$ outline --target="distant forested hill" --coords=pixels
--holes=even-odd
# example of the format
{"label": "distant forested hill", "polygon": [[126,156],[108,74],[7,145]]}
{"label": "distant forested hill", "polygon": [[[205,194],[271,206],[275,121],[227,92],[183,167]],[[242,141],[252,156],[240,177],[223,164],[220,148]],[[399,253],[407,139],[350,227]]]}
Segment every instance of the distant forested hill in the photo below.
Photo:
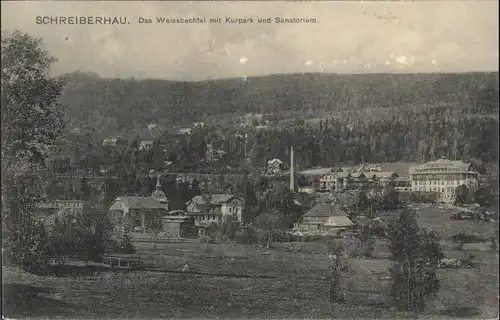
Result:
{"label": "distant forested hill", "polygon": [[467,113],[489,114],[498,112],[498,73],[424,74],[378,74],[356,75],[320,74],[297,74],[251,77],[245,80],[239,79],[213,80],[198,82],[180,82],[160,80],[104,79],[92,74],[73,73],[66,75],[67,82],[61,101],[68,106],[68,117],[81,126],[91,128],[103,128],[107,131],[127,131],[159,120],[166,125],[179,125],[186,124],[209,117],[233,114],[243,114],[251,112],[264,113],[282,113],[286,111],[296,111],[310,114],[344,110],[393,107],[412,105],[435,105],[450,104],[465,108]]}

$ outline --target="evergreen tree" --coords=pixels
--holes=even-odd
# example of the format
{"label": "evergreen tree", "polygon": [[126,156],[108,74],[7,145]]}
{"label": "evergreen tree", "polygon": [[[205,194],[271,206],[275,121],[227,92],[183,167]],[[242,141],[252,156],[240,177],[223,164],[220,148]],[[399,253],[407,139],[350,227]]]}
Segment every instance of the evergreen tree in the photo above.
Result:
{"label": "evergreen tree", "polygon": [[457,205],[461,206],[467,203],[469,203],[470,197],[469,189],[468,189],[466,185],[463,184],[459,186],[456,189],[455,193],[456,195],[454,204]]}
{"label": "evergreen tree", "polygon": [[391,295],[398,307],[405,310],[418,311],[422,311],[427,301],[435,296],[439,288],[439,281],[436,274],[440,261],[444,256],[441,250],[437,236],[434,232],[428,232],[419,228],[418,224],[415,218],[415,213],[409,210],[405,210],[400,213],[399,219],[390,227],[390,248],[392,265],[390,269],[391,275],[393,282],[391,290]]}

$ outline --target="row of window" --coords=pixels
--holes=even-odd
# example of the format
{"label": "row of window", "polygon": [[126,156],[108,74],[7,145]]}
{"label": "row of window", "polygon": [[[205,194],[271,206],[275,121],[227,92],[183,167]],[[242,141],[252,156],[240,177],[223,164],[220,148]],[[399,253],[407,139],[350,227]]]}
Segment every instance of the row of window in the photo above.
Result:
{"label": "row of window", "polygon": [[455,188],[451,187],[444,188],[443,186],[442,188],[436,187],[418,187],[418,191],[431,192],[443,192],[441,193],[447,192],[453,194],[454,194],[455,190]]}
{"label": "row of window", "polygon": [[417,185],[460,185],[461,183],[460,181],[456,180],[421,180],[423,181],[418,180],[413,182]]}
{"label": "row of window", "polygon": [[411,191],[411,188],[403,187],[396,187],[396,190],[399,191]]}
{"label": "row of window", "polygon": [[201,216],[196,216],[195,219],[197,221],[202,221],[213,220],[217,220],[220,218],[216,215],[199,215]]}
{"label": "row of window", "polygon": [[43,206],[46,206],[44,207],[62,208],[82,208],[83,206],[83,204],[79,203],[59,203],[55,202],[57,203],[49,203]]}
{"label": "row of window", "polygon": [[427,168],[425,169],[415,169],[415,171],[420,172],[457,172],[460,170],[457,168]]}
{"label": "row of window", "polygon": [[411,179],[414,180],[464,180],[468,178],[476,178],[476,174],[451,174],[447,175],[411,175]]}

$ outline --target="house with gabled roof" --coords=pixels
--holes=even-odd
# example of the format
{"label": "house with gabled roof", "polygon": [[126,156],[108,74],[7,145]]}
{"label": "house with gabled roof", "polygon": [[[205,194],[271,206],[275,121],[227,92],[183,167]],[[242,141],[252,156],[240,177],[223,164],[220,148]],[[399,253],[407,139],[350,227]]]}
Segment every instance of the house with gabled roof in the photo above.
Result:
{"label": "house with gabled roof", "polygon": [[112,222],[114,226],[115,235],[120,235],[124,233],[151,233],[153,226],[156,220],[160,220],[162,216],[168,214],[169,206],[169,202],[163,190],[162,192],[158,174],[156,188],[151,196],[121,196],[116,198],[110,206],[108,210]]}
{"label": "house with gabled roof", "polygon": [[126,144],[124,140],[122,138],[118,137],[110,137],[103,139],[102,144],[103,147],[116,147],[120,145]]}
{"label": "house with gabled roof", "polygon": [[229,216],[231,216],[234,221],[242,221],[242,216],[244,200],[236,196],[228,194],[206,194],[204,195],[199,195],[194,197],[186,203],[187,214],[194,217],[195,225],[200,228],[204,228],[213,223],[219,223]]}
{"label": "house with gabled roof", "polygon": [[178,134],[181,135],[191,135],[192,129],[193,128],[182,128],[178,130]]}
{"label": "house with gabled roof", "polygon": [[340,205],[334,204],[318,204],[301,217],[301,222],[295,225],[295,230],[308,231],[329,231],[333,230],[342,232],[353,227],[354,223],[349,218],[345,210]]}
{"label": "house with gabled roof", "polygon": [[269,175],[275,175],[282,171],[283,167],[283,161],[282,161],[279,159],[275,158],[267,161],[267,172],[265,172]]}
{"label": "house with gabled roof", "polygon": [[144,140],[140,142],[139,146],[139,150],[142,151],[147,151],[152,149],[153,147],[153,141],[149,140]]}

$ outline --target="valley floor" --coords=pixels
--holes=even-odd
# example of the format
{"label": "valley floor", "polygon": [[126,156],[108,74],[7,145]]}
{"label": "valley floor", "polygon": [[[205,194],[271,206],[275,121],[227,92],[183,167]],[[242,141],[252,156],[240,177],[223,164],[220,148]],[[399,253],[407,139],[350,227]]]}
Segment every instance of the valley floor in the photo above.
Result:
{"label": "valley floor", "polygon": [[[386,276],[389,263],[386,242],[377,241],[374,258],[369,260],[350,259],[351,267],[346,279],[347,301],[341,305],[329,303],[326,277],[328,266],[326,246],[320,243],[276,243],[272,249],[244,245],[187,243],[181,244],[160,244],[153,255],[151,244],[138,244],[137,249],[144,258],[147,265],[157,267],[159,271],[107,271],[58,277],[52,276],[36,276],[3,267],[3,312],[6,317],[21,318],[194,318],[366,318],[372,319],[403,318],[416,316],[408,313],[399,313],[391,307],[387,294],[390,283],[380,278]],[[497,317],[498,291],[498,252],[474,252],[479,266],[474,269],[450,269],[437,271],[442,286],[436,299],[428,304],[428,309],[418,318],[474,318],[481,319]],[[445,233],[467,227],[463,221],[451,221],[444,214],[428,211],[421,213],[419,219]],[[457,251],[445,243],[444,252],[447,257],[460,257],[468,252]],[[490,229],[483,226],[473,227],[469,221],[469,228]]]}

